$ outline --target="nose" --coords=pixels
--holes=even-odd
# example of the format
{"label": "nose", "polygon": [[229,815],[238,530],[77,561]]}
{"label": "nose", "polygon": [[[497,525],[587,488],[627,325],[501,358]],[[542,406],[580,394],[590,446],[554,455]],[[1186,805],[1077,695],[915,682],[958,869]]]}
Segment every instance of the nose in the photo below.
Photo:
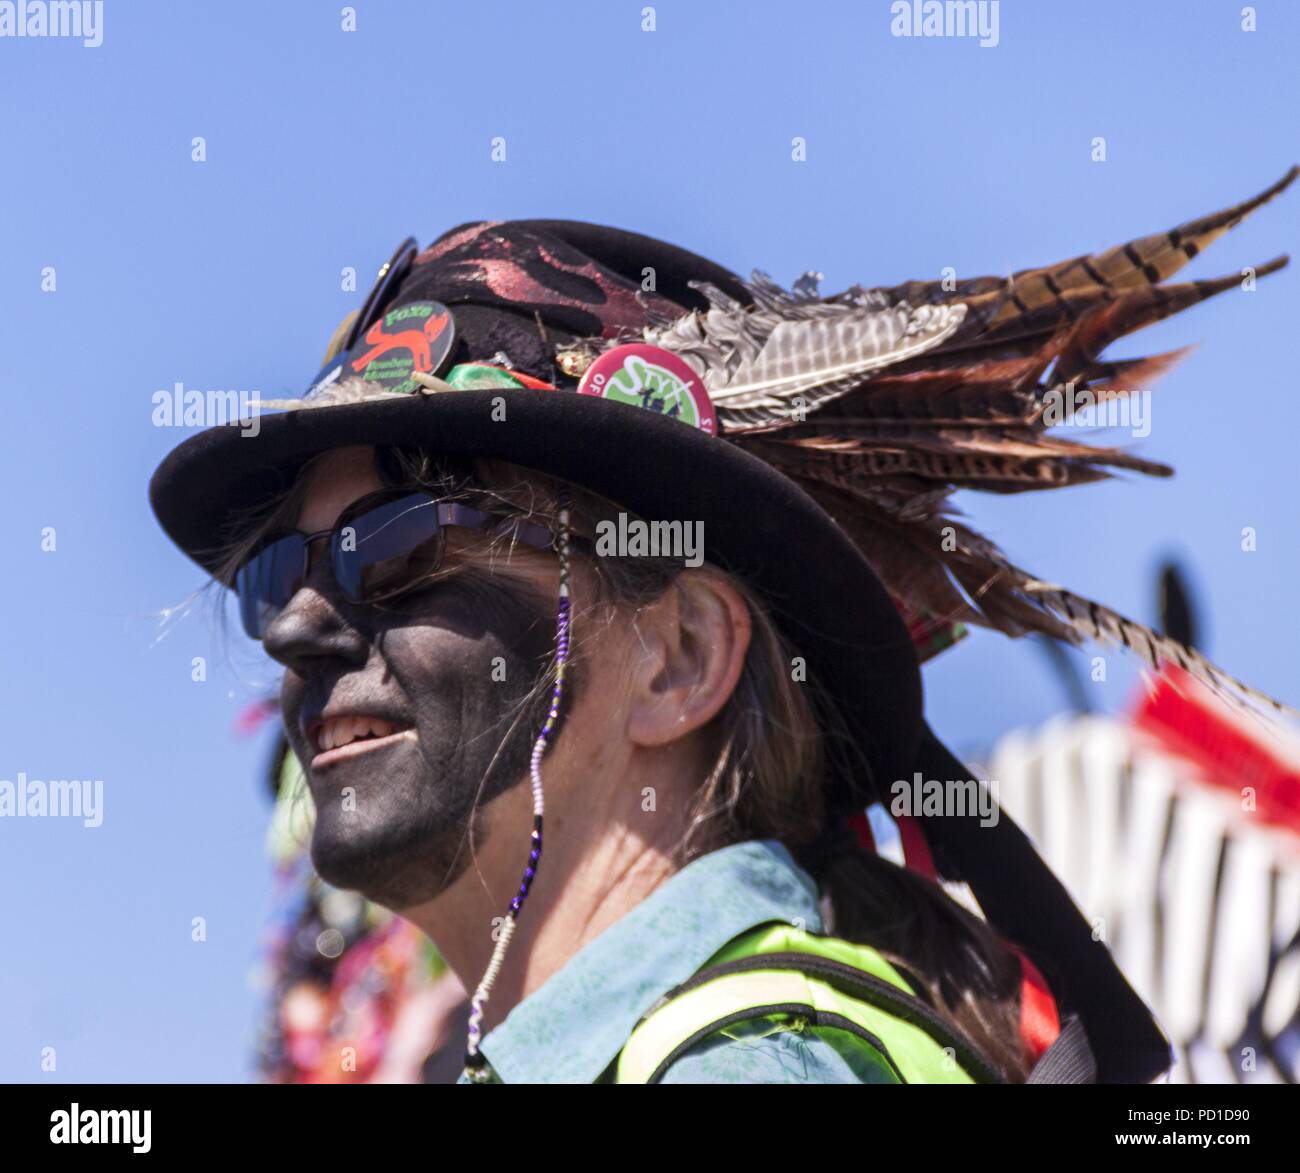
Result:
{"label": "nose", "polygon": [[349,622],[328,570],[318,561],[307,581],[290,599],[284,608],[267,627],[262,641],[265,649],[272,658],[301,675],[328,662],[354,668],[366,663],[369,645],[363,634]]}

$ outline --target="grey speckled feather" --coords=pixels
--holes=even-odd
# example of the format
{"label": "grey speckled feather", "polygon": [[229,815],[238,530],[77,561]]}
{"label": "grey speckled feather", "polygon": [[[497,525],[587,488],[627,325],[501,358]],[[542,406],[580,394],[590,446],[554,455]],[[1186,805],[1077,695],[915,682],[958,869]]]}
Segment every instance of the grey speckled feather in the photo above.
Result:
{"label": "grey speckled feather", "polygon": [[965,319],[965,306],[959,303],[913,307],[904,301],[888,306],[882,297],[859,291],[862,296],[846,302],[823,300],[817,296],[817,274],[804,274],[788,292],[757,271],[749,287],[756,305],[748,308],[705,282],[696,285],[710,300],[709,310],[689,314],[666,326],[645,331],[646,341],[679,354],[701,375],[725,429],[730,432],[769,428],[807,413],[857,387],[876,372],[921,355],[949,339]]}

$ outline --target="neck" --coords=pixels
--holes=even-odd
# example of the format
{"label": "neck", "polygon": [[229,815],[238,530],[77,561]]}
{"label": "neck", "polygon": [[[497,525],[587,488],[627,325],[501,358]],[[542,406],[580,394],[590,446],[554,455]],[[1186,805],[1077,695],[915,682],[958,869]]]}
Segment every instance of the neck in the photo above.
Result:
{"label": "neck", "polygon": [[[573,956],[650,895],[678,869],[673,857],[686,823],[666,810],[685,811],[688,797],[683,791],[684,764],[672,750],[635,753],[628,762],[592,762],[584,769],[563,769],[563,763],[543,768],[548,782],[561,778],[583,778],[582,787],[548,786],[541,862],[485,1010],[484,1035],[505,1018],[510,1009],[539,988]],[[432,900],[399,911],[432,939],[468,993],[474,992],[487,966],[508,904],[517,892],[527,858],[532,820],[531,793],[526,783],[501,796],[490,806],[470,863],[450,886]],[[655,809],[645,810],[647,793],[656,796]]]}

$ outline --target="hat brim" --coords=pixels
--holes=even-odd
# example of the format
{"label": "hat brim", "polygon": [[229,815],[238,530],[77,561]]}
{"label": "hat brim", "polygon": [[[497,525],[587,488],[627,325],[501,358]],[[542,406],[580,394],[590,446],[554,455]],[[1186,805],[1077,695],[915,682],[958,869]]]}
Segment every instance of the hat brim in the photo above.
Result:
{"label": "hat brim", "polygon": [[[747,451],[671,418],[630,405],[566,391],[490,389],[407,395],[260,416],[255,436],[235,426],[216,426],[185,440],[163,461],[150,482],[150,500],[161,526],[177,545],[211,574],[232,514],[260,504],[289,485],[308,459],[330,449],[358,445],[420,445],[439,453],[499,459],[562,478],[606,497],[649,521],[677,520],[701,523],[705,559],[740,576],[762,596],[811,677],[835,697],[879,789],[910,773],[922,736],[922,692],[916,654],[905,625],[868,563],[822,508],[790,480]],[[830,796],[842,809],[875,798],[864,772],[863,788],[855,793]]]}

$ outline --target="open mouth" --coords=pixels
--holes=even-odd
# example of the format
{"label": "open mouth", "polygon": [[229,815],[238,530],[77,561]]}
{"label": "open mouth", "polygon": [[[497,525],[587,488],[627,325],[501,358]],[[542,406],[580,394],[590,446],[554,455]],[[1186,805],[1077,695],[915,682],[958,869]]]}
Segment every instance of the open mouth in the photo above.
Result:
{"label": "open mouth", "polygon": [[310,764],[315,769],[372,751],[400,740],[412,740],[415,736],[415,730],[378,717],[362,714],[329,717],[317,723],[309,732],[309,740],[318,752]]}

